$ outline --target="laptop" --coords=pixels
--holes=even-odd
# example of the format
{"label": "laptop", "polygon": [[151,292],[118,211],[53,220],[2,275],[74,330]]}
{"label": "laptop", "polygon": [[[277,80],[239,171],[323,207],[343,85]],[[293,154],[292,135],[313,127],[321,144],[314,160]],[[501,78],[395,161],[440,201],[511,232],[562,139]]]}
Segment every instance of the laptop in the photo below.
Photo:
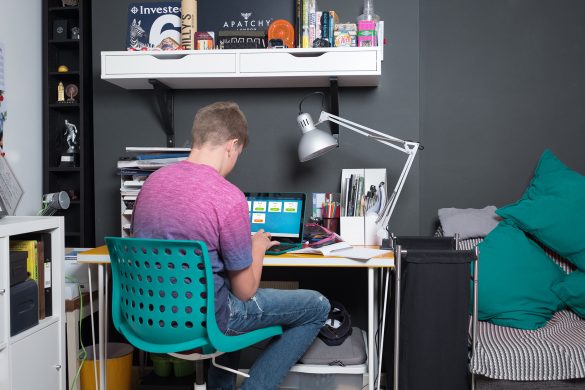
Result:
{"label": "laptop", "polygon": [[303,221],[305,209],[306,198],[306,194],[302,193],[258,193],[246,192],[245,195],[247,199],[249,212],[251,231],[251,235],[261,229],[272,234],[272,239],[280,242],[280,245],[269,248],[266,253],[273,255],[277,255],[301,248],[303,235]]}

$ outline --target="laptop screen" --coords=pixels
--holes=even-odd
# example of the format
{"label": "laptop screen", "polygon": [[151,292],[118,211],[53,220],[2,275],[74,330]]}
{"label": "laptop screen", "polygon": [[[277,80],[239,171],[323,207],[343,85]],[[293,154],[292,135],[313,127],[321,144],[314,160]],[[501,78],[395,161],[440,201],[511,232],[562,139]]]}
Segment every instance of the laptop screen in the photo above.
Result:
{"label": "laptop screen", "polygon": [[272,234],[273,239],[289,242],[298,243],[302,243],[303,225],[303,220],[305,208],[306,195],[303,193],[245,193],[248,203],[251,230],[252,234],[256,233],[260,228]]}

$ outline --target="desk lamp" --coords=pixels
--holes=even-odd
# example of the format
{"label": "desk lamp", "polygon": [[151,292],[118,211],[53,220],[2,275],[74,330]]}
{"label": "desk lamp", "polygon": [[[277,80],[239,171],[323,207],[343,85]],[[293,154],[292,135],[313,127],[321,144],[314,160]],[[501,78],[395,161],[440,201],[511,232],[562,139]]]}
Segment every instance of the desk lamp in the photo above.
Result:
{"label": "desk lamp", "polygon": [[338,139],[328,131],[320,130],[316,126],[327,121],[334,123],[404,153],[408,156],[399,178],[394,189],[383,208],[379,213],[376,222],[379,229],[378,234],[383,238],[388,238],[388,223],[418,150],[423,149],[419,142],[406,141],[356,123],[325,111],[321,111],[318,122],[314,123],[310,115],[302,110],[303,100],[310,95],[323,93],[317,92],[304,96],[299,105],[299,114],[297,118],[297,122],[302,132],[302,137],[299,143],[298,149],[299,161],[304,162],[316,158],[339,146]]}
{"label": "desk lamp", "polygon": [[38,211],[38,215],[45,216],[49,216],[54,215],[57,211],[62,210],[68,209],[70,205],[70,198],[67,192],[63,191],[54,193],[44,194],[42,198],[42,209]]}

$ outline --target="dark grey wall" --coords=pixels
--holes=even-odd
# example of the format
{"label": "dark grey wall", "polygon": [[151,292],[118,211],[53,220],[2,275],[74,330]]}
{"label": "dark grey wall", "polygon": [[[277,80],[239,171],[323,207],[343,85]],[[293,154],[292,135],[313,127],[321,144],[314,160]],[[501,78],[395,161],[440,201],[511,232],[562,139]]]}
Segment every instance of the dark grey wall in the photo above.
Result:
{"label": "dark grey wall", "polygon": [[[196,90],[176,91],[175,99],[176,145],[181,146],[190,139],[189,133],[195,111],[205,105],[218,100],[233,100],[239,103],[248,118],[252,142],[241,156],[235,170],[228,178],[243,190],[325,192],[340,191],[341,168],[387,167],[391,184],[399,174],[405,159],[404,155],[352,133],[343,131],[340,138],[342,147],[316,160],[301,165],[295,155],[300,132],[295,123],[299,99],[313,89],[270,89],[234,90]],[[96,244],[101,244],[105,235],[120,235],[119,179],[116,175],[116,162],[126,146],[165,146],[165,139],[159,123],[152,93],[147,91],[129,91],[100,80],[100,51],[125,50],[125,38],[128,2],[112,0],[93,1],[94,97],[94,122],[96,201]],[[376,12],[386,20],[388,43],[386,47],[380,84],[377,88],[340,88],[340,115],[351,120],[405,139],[419,139],[418,3],[408,0],[376,1]],[[408,179],[393,217],[397,233],[414,234],[419,231],[419,175],[417,162]],[[336,9],[343,20],[353,20],[361,11],[361,2],[351,0],[335,1],[319,1],[320,9]],[[302,107],[316,114],[319,110],[319,99],[308,99]]]}
{"label": "dark grey wall", "polygon": [[439,1],[421,0],[420,5],[421,43],[421,135],[426,149],[421,153],[420,216],[422,233],[430,232],[439,207],[482,207],[489,204],[502,206],[519,198],[531,177],[538,158],[545,148],[549,148],[571,168],[585,174],[585,153],[581,150],[585,142],[585,76],[585,3],[578,0],[519,0],[507,1],[447,0]]}

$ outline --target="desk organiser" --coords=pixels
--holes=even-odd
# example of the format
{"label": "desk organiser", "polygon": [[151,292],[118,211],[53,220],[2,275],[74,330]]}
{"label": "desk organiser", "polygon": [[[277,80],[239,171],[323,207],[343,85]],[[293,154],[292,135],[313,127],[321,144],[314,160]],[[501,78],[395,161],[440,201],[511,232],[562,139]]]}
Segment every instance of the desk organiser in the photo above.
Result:
{"label": "desk organiser", "polygon": [[[351,175],[364,177],[364,189],[363,193],[367,192],[371,185],[377,188],[382,182],[387,183],[385,168],[367,169],[361,169],[343,169],[341,181],[342,205],[342,214],[340,218],[340,236],[346,241],[353,245],[380,245],[382,240],[377,234],[377,228],[376,223],[377,215],[357,216],[348,216],[348,205],[346,193],[346,179],[350,179]],[[387,195],[386,185],[383,186]]]}

